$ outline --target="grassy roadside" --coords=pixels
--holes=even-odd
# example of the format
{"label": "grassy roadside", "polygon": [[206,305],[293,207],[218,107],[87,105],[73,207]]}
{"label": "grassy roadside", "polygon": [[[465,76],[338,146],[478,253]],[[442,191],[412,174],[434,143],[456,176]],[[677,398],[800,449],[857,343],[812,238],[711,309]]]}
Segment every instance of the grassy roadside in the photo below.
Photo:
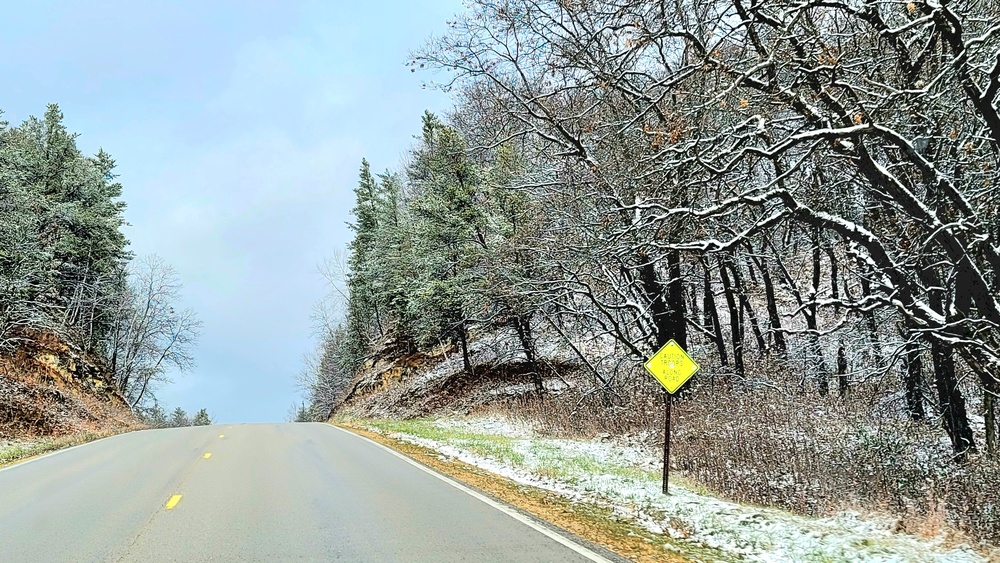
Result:
{"label": "grassy roadside", "polygon": [[29,441],[6,443],[0,442],[0,468],[11,466],[41,455],[119,434],[125,433],[144,428],[140,426],[112,430],[88,431],[65,436],[41,438]]}
{"label": "grassy roadside", "polygon": [[[735,560],[723,552],[706,547],[686,545],[682,542],[666,541],[662,535],[655,534],[607,507],[580,500],[571,500],[555,492],[524,484],[445,455],[434,449],[391,437],[386,433],[407,430],[420,430],[433,436],[436,428],[419,422],[338,419],[332,422],[338,426],[383,444],[427,466],[487,493],[494,497],[632,561],[644,562],[723,561]],[[502,440],[484,440],[473,434],[464,434],[459,430],[437,429],[445,433],[437,437],[462,438],[483,454],[517,460],[518,455]],[[412,427],[413,423],[420,425],[419,429]]]}
{"label": "grassy roadside", "polygon": [[677,477],[668,497],[660,494],[658,463],[647,451],[607,440],[557,439],[536,434],[531,426],[499,417],[474,418],[450,417],[410,420],[341,418],[332,422],[378,441],[537,516],[635,561],[691,560],[710,561],[909,561],[933,563],[980,562],[990,560],[997,554],[978,552],[962,540],[943,535],[914,535],[898,532],[891,520],[879,515],[846,511],[829,517],[809,518],[777,509],[730,502]]}

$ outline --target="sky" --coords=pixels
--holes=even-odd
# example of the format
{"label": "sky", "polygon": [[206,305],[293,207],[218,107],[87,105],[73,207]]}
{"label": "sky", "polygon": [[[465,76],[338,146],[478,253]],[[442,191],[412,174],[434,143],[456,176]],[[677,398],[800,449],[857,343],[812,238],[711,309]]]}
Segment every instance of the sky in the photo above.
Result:
{"label": "sky", "polygon": [[446,95],[421,84],[434,78],[404,66],[410,52],[447,29],[447,21],[462,9],[460,0],[401,0],[380,2],[171,0],[154,2],[33,0],[5,5],[0,40],[0,109],[12,125],[44,112],[47,103],[59,103],[69,129],[79,134],[78,146],[90,155],[102,148],[115,158],[126,204],[127,233],[134,255],[156,254],[175,268],[184,285],[182,305],[194,309],[204,325],[194,354],[198,365],[188,373],[169,373],[172,382],[161,387],[156,396],[164,408],[207,409],[217,423],[283,421],[302,395],[294,380],[316,342],[312,310],[328,291],[318,266],[350,241],[348,223],[361,159],[366,157],[377,171],[396,167],[418,133],[422,111],[444,112],[451,105]]}

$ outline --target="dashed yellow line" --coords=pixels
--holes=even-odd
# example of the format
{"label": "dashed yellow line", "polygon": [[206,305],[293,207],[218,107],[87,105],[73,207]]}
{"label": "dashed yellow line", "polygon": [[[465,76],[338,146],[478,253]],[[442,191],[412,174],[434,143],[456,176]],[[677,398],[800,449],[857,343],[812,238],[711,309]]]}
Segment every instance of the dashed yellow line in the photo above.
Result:
{"label": "dashed yellow line", "polygon": [[210,453],[205,453],[203,456],[204,459],[208,459],[213,455]]}
{"label": "dashed yellow line", "polygon": [[178,494],[172,496],[167,502],[165,506],[166,510],[171,510],[178,504],[182,497],[182,495]]}

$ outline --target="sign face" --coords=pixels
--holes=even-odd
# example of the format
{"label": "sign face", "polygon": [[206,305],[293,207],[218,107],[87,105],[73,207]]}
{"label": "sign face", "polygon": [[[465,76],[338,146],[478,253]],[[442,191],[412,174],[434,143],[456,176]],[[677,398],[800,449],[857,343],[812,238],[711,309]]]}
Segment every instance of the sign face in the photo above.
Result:
{"label": "sign face", "polygon": [[700,368],[676,342],[672,339],[644,363],[644,367],[653,377],[657,379],[670,394],[676,393]]}

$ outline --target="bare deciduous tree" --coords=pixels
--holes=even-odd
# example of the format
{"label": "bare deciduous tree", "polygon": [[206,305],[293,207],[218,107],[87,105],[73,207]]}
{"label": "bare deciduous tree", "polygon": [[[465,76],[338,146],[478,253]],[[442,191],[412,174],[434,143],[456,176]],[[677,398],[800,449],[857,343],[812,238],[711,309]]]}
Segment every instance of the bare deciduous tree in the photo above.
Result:
{"label": "bare deciduous tree", "polygon": [[202,325],[191,309],[178,310],[181,285],[174,270],[156,255],[134,260],[129,266],[125,287],[119,296],[108,344],[110,351],[110,364],[116,385],[133,408],[142,405],[154,386],[165,381],[165,372],[171,368],[183,371],[193,367],[192,349]]}
{"label": "bare deciduous tree", "polygon": [[[817,339],[847,325],[845,315],[828,327],[818,323],[818,308],[873,318],[877,310],[893,314],[913,328],[906,334],[930,343],[939,408],[957,455],[976,450],[953,357],[958,354],[988,394],[1000,389],[1000,245],[998,239],[997,154],[1000,149],[1000,34],[994,2],[962,2],[690,0],[669,3],[640,0],[550,1],[474,1],[449,34],[429,44],[416,61],[455,73],[445,85],[488,98],[475,103],[493,129],[476,135],[487,149],[515,140],[535,149],[549,173],[532,187],[553,205],[558,243],[548,252],[574,317],[589,317],[640,357],[668,331],[680,335],[680,327],[660,320],[683,313],[670,286],[678,253],[727,255],[755,242],[774,247],[775,237],[814,249],[813,254],[785,253],[784,262],[806,260],[813,275],[788,274],[785,281],[803,288],[794,314],[808,325],[799,329],[811,344],[804,349],[821,391],[826,391],[827,363]],[[848,297],[835,283],[859,279],[863,291]],[[825,266],[821,249],[833,244],[845,249],[844,262],[831,253]],[[730,303],[733,322],[741,324],[752,309]],[[821,289],[819,281],[828,267],[832,285]],[[739,360],[743,328],[733,334]],[[737,274],[727,258],[722,274]],[[661,312],[660,299],[677,304]],[[850,260],[858,269],[841,268]]]}

